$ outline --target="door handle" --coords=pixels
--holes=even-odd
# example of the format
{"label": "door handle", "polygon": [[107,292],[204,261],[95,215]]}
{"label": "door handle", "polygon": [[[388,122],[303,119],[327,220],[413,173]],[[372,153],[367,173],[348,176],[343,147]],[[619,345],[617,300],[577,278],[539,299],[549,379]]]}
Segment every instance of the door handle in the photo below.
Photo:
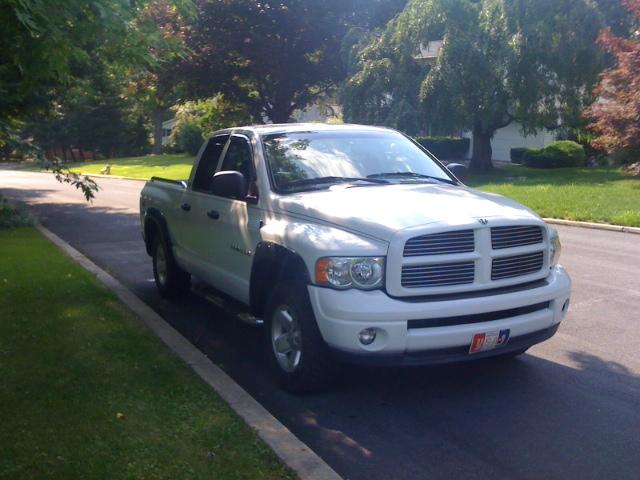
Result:
{"label": "door handle", "polygon": [[210,218],[215,219],[219,219],[220,215],[219,211],[211,210],[207,212],[207,216]]}
{"label": "door handle", "polygon": [[190,211],[191,209],[191,208],[190,204],[186,203],[184,203],[181,205],[181,209],[185,211]]}

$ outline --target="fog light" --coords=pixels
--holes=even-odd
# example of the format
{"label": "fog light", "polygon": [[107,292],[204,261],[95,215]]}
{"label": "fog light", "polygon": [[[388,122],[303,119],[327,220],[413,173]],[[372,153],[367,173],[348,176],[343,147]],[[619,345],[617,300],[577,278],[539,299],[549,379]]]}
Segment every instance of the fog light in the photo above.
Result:
{"label": "fog light", "polygon": [[377,333],[375,328],[368,328],[363,330],[359,333],[359,340],[361,344],[365,345],[369,345],[374,342]]}
{"label": "fog light", "polygon": [[568,309],[570,301],[568,298],[564,303],[562,308],[562,312],[566,312]]}

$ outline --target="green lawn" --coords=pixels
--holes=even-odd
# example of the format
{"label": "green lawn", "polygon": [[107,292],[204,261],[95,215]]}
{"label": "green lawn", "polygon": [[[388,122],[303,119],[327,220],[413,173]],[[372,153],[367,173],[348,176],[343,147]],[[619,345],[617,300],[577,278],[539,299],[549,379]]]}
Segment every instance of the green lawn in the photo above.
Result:
{"label": "green lawn", "polygon": [[640,226],[640,178],[624,175],[620,169],[590,168],[576,168],[543,170],[517,166],[509,166],[502,168],[496,168],[491,174],[472,176],[467,183],[476,188],[505,195],[531,208],[544,217],[605,223],[632,226]]}
{"label": "green lawn", "polygon": [[148,179],[153,176],[157,176],[175,180],[179,180],[188,179],[194,159],[186,154],[164,154],[162,155],[150,155],[146,156],[104,160],[96,162],[92,162],[73,164],[68,165],[72,170],[80,173],[97,174],[107,165],[111,164],[111,175],[140,179]]}
{"label": "green lawn", "polygon": [[[549,170],[533,169],[514,165],[494,169],[491,174],[475,176],[468,180],[469,184],[480,189],[501,194],[512,198],[526,205],[545,217],[549,217],[625,225],[630,226],[640,226],[640,179],[624,175],[620,169],[588,168],[553,169]],[[85,173],[98,173],[108,163],[112,164],[111,175],[147,179],[154,175],[172,179],[186,179],[189,175],[193,159],[186,155],[165,154],[160,156],[135,157],[90,163],[72,165],[73,170]]]}
{"label": "green lawn", "polygon": [[0,230],[0,371],[2,375],[0,391],[0,478],[13,479],[116,479],[129,478],[160,479],[286,479],[295,477],[226,404],[110,293],[89,274],[70,260],[32,227]]}

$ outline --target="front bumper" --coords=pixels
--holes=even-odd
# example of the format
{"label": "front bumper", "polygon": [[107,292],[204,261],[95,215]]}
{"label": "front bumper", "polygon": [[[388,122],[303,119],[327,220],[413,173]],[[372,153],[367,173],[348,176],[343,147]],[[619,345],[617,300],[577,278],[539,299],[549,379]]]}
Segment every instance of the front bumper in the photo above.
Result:
{"label": "front bumper", "polygon": [[[570,278],[563,267],[557,265],[550,272],[543,285],[509,293],[487,294],[457,299],[419,301],[391,298],[384,291],[336,290],[314,286],[308,286],[312,305],[321,334],[329,346],[343,357],[352,360],[388,364],[414,364],[435,363],[478,358],[519,350],[545,340],[553,335],[566,314],[571,287]],[[495,312],[510,310],[548,302],[547,306],[532,312],[495,320],[472,322],[451,325],[449,320],[446,326],[431,326],[423,328],[409,328],[409,321],[469,316]],[[488,352],[471,355],[466,354],[474,334],[504,329],[510,329],[510,341],[504,346]],[[366,328],[377,328],[376,341],[366,346],[361,344],[358,339],[359,332]],[[410,322],[413,326],[422,322]]]}

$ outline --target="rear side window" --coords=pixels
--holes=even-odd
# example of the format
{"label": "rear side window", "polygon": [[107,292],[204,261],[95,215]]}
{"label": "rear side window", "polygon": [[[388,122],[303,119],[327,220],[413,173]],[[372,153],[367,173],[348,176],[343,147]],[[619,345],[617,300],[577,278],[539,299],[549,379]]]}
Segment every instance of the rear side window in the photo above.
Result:
{"label": "rear side window", "polygon": [[220,171],[238,171],[243,174],[248,183],[252,180],[251,170],[251,161],[252,163],[251,147],[247,139],[242,137],[232,136],[231,140],[220,169]]}
{"label": "rear side window", "polygon": [[210,192],[211,181],[215,172],[224,147],[230,135],[222,135],[211,138],[207,144],[199,162],[194,178],[192,188],[195,190],[206,192]]}

